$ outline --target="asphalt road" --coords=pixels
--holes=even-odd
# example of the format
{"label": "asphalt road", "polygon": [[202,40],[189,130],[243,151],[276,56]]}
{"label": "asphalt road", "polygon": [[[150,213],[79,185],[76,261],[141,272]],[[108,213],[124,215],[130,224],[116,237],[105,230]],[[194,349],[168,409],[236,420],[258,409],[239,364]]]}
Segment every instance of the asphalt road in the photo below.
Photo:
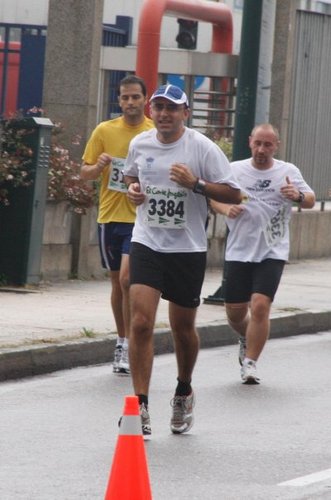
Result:
{"label": "asphalt road", "polygon": [[[188,435],[174,436],[169,431],[170,403],[175,384],[175,359],[173,353],[155,357],[150,397],[150,410],[152,421],[152,439],[146,442],[146,454],[154,500],[216,500],[331,499],[331,393],[330,378],[331,332],[269,340],[259,364],[261,386],[245,386],[240,383],[236,345],[200,351],[193,382],[196,394],[195,424]],[[102,500],[104,496],[118,436],[117,420],[123,409],[124,397],[132,393],[130,378],[114,377],[109,364],[58,372],[49,375],[0,384],[0,420],[1,424],[0,461],[0,500]]]}

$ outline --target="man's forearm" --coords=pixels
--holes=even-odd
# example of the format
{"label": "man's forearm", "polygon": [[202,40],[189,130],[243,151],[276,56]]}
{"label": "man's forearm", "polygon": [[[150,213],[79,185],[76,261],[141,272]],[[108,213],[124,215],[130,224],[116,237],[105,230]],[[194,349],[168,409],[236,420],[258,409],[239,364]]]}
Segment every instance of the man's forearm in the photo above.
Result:
{"label": "man's forearm", "polygon": [[103,170],[103,167],[99,166],[98,163],[92,165],[84,163],[83,163],[81,167],[80,173],[80,177],[85,180],[95,180],[99,177]]}

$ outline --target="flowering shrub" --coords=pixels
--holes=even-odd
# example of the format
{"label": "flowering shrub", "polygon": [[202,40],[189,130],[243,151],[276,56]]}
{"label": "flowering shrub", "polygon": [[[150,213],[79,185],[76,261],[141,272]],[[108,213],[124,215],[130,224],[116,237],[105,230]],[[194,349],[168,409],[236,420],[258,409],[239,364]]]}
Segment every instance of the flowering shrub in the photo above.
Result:
{"label": "flowering shrub", "polygon": [[[87,208],[91,207],[97,203],[97,192],[96,183],[86,182],[80,178],[80,163],[71,159],[70,153],[68,149],[64,148],[61,144],[60,138],[63,131],[61,124],[55,124],[52,134],[52,140],[49,164],[48,199],[56,201],[68,201],[76,213],[85,214]],[[77,135],[72,143],[74,145],[78,145],[80,139]]]}
{"label": "flowering shrub", "polygon": [[24,143],[24,135],[29,132],[16,128],[14,120],[4,122],[0,123],[0,205],[9,205],[9,186],[18,187],[22,186],[25,187],[31,185],[32,179],[32,156],[33,152]]}
{"label": "flowering shrub", "polygon": [[[97,189],[95,183],[87,182],[80,178],[80,163],[72,159],[69,150],[62,146],[60,139],[64,129],[61,125],[56,123],[52,131],[48,176],[48,199],[58,202],[66,200],[77,214],[85,214],[87,209],[97,203]],[[29,131],[19,129],[14,126],[17,122],[18,115],[1,123],[0,162],[0,205],[10,205],[9,192],[9,187],[29,186],[32,182],[32,157],[33,153],[30,148],[24,145],[24,137]],[[79,144],[79,137],[76,137],[72,144],[73,146]]]}

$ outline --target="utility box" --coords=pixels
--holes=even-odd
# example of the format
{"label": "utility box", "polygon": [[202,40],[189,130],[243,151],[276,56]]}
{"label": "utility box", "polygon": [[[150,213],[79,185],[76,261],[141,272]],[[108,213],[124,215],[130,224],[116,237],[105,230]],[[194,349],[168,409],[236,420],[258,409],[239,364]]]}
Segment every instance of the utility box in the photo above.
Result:
{"label": "utility box", "polygon": [[51,143],[51,136],[53,124],[48,118],[38,117],[33,117],[20,120],[17,125],[20,129],[25,129],[29,132],[24,137],[24,142],[32,151],[31,177],[32,181],[31,186],[11,188],[9,206],[0,207],[0,278],[5,283],[11,285],[37,284],[40,280],[41,258],[45,209],[47,194],[48,172]]}

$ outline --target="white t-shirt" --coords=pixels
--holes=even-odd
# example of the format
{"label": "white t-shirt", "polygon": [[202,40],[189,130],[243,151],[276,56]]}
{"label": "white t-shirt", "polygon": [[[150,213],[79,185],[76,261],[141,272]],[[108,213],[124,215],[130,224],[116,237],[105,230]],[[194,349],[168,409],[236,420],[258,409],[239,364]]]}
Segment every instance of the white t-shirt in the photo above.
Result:
{"label": "white t-shirt", "polygon": [[124,175],[138,177],[143,192],[147,195],[144,203],[137,207],[137,215],[132,237],[132,241],[141,243],[156,251],[167,253],[182,252],[201,252],[207,250],[207,244],[206,225],[208,213],[207,201],[205,197],[179,185],[169,179],[170,166],[174,163],[186,163],[195,176],[207,181],[215,183],[225,183],[235,188],[239,188],[233,177],[228,160],[217,145],[200,133],[192,129],[185,128],[185,132],[178,141],[168,144],[161,143],[156,137],[157,131],[153,129],[138,135],[131,141],[124,171]]}
{"label": "white t-shirt", "polygon": [[266,170],[259,170],[252,165],[252,158],[244,160],[231,163],[232,171],[243,192],[247,195],[247,199],[244,203],[244,210],[236,219],[225,218],[229,231],[226,247],[226,260],[230,261],[253,262],[260,262],[268,258],[287,260],[289,255],[289,222],[291,217],[293,202],[285,198],[280,192],[280,188],[286,185],[286,175],[301,192],[312,192],[312,190],[304,180],[300,171],[295,165],[275,159],[272,167]]}

